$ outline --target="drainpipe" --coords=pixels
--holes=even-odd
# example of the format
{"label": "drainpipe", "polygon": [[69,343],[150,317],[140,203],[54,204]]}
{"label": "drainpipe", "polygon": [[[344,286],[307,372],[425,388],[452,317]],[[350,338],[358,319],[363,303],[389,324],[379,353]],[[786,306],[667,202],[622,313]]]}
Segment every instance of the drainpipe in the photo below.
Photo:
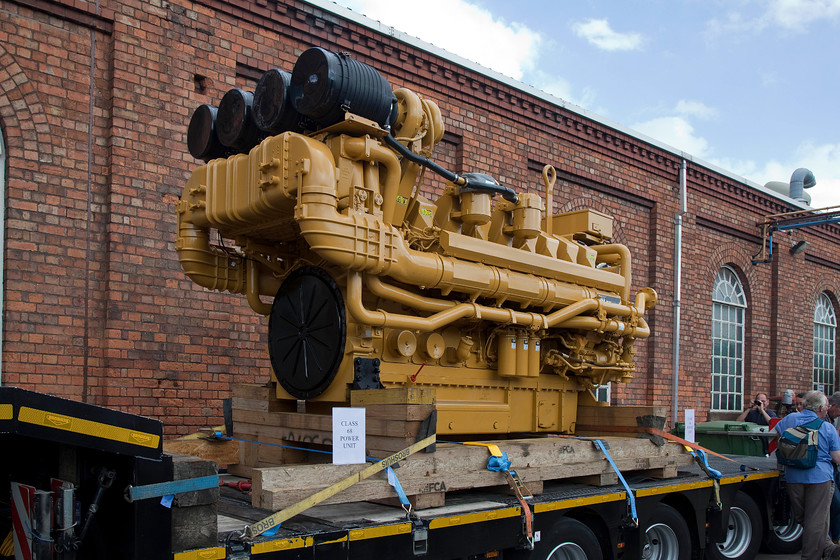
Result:
{"label": "drainpipe", "polygon": [[674,290],[673,311],[673,375],[672,398],[672,425],[676,425],[678,417],[679,371],[680,331],[681,282],[682,219],[687,209],[687,182],[686,178],[687,164],[684,159],[681,163],[679,174],[680,209],[675,218]]}

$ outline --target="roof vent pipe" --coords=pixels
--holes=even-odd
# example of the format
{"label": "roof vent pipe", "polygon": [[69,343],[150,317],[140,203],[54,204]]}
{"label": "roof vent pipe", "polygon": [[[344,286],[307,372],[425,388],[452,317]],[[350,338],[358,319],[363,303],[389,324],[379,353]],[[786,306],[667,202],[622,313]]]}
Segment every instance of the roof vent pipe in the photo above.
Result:
{"label": "roof vent pipe", "polygon": [[793,173],[790,180],[790,198],[803,203],[807,203],[804,193],[804,189],[810,188],[816,185],[816,180],[814,175],[809,169],[803,168],[798,168]]}

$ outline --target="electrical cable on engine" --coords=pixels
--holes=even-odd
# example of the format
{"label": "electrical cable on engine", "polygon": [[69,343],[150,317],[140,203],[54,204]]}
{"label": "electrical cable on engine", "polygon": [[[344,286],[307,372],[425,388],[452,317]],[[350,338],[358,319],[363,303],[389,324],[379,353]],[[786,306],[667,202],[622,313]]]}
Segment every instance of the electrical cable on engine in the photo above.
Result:
{"label": "electrical cable on engine", "polygon": [[503,196],[504,199],[515,204],[518,203],[518,197],[512,189],[498,185],[480,184],[482,185],[470,185],[468,179],[446,169],[424,156],[416,154],[412,152],[389,134],[384,137],[384,142],[393,149],[408,160],[431,170],[447,180],[459,186],[470,186],[478,188],[483,191],[497,193]]}

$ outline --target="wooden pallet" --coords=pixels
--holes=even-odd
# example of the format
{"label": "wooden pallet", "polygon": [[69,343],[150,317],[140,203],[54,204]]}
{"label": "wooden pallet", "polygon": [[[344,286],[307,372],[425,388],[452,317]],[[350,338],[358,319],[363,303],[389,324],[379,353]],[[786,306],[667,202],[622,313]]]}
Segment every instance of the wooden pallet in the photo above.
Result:
{"label": "wooden pallet", "polygon": [[[561,479],[600,485],[616,483],[617,478],[605,456],[591,440],[571,437],[534,437],[536,438],[494,441],[512,462],[511,466],[534,495],[542,493],[544,483]],[[401,462],[396,472],[402,486],[418,509],[444,505],[445,493],[460,490],[508,486],[502,473],[487,470],[488,452],[487,448],[450,443],[438,443],[435,453],[414,455]],[[362,469],[362,465],[340,465],[322,464],[252,469],[253,505],[277,511],[304,499]],[[624,437],[601,437],[608,446],[611,457],[622,472],[642,473],[654,478],[668,478],[676,476],[678,467],[691,463],[691,457],[680,444],[670,443],[658,446],[648,440]],[[342,503],[360,501],[393,500],[396,496],[383,472],[353,485],[324,503]]]}
{"label": "wooden pallet", "polygon": [[[295,401],[282,401],[274,397],[274,387],[253,385],[234,385],[232,398],[233,436],[240,440],[238,464],[229,466],[229,473],[250,478],[254,468],[303,463],[314,464],[331,462],[330,456],[317,451],[332,451],[332,422],[331,409],[307,402],[308,411],[303,411]],[[426,421],[435,411],[433,390],[408,389],[352,391],[350,406],[366,408],[366,457],[382,458],[407,447],[417,440]],[[289,446],[314,450],[290,449]]]}
{"label": "wooden pallet", "polygon": [[[283,445],[331,451],[332,425],[331,409],[317,403],[307,403],[307,411],[298,402],[278,400],[271,386],[235,385],[232,403],[234,437],[242,440],[239,445],[239,463],[228,467],[231,474],[252,478],[252,500],[255,507],[278,510],[300,501],[362,469],[364,465],[331,465],[329,455],[279,447]],[[580,406],[578,412],[578,435],[599,435],[608,445],[611,456],[622,472],[642,473],[655,478],[676,477],[677,468],[690,463],[691,458],[680,445],[634,437],[626,431],[638,425],[653,425],[664,429],[665,407],[624,407]],[[576,437],[535,436],[529,438],[494,441],[508,456],[514,468],[531,493],[540,494],[546,481],[569,480],[594,485],[615,484],[618,479],[602,451],[589,440]],[[443,506],[447,492],[479,488],[508,487],[504,475],[487,469],[488,451],[486,447],[441,442],[433,454],[417,454],[401,462],[396,474],[416,509]],[[429,390],[404,388],[351,392],[350,406],[366,408],[366,456],[382,458],[407,447],[425,435],[423,424],[434,412],[434,392]],[[329,499],[326,503],[373,501],[396,502],[396,496],[384,472],[356,484]]]}

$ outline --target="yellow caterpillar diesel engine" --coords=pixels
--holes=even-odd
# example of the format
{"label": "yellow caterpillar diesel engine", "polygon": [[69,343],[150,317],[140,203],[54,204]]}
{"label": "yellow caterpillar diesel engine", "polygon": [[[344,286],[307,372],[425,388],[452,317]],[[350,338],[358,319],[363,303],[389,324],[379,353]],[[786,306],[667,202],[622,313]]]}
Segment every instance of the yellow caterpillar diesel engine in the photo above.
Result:
{"label": "yellow caterpillar diesel engine", "polygon": [[[203,105],[195,111],[187,133],[190,152],[205,163],[194,170],[177,205],[178,235],[176,246],[185,274],[204,288],[243,294],[254,311],[268,317],[268,348],[279,397],[347,404],[351,388],[431,387],[436,389],[439,435],[522,432],[573,432],[579,396],[607,382],[629,382],[634,372],[634,340],[651,334],[642,315],[657,301],[653,289],[642,288],[631,302],[631,258],[627,247],[611,242],[612,218],[591,209],[545,217],[546,202],[538,194],[512,191],[484,173],[455,174],[429,159],[444,130],[439,107],[405,88],[392,91],[387,81],[372,68],[346,56],[314,47],[301,54],[291,73],[273,69],[264,75],[253,93],[235,89],[226,93],[217,107]],[[442,195],[433,202],[420,194],[420,183],[431,172],[448,180]],[[552,208],[554,169],[547,166],[543,173],[548,208]]]}

